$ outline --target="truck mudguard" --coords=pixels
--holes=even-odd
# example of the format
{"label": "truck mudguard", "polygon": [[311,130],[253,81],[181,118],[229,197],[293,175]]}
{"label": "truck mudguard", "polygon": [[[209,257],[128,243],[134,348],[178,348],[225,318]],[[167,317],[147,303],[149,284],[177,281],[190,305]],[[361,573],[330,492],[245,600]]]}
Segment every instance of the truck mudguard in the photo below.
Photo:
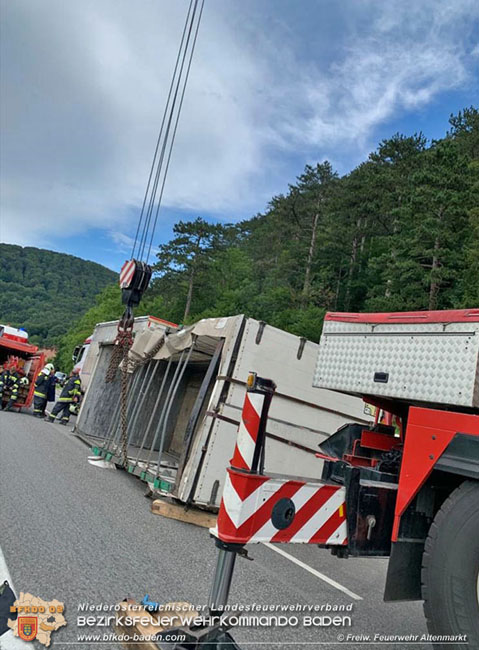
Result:
{"label": "truck mudguard", "polygon": [[[464,480],[471,479],[479,480],[479,416],[471,414],[425,409],[411,408],[400,475],[392,545],[384,597],[385,601],[402,600],[421,600],[421,576],[422,560],[428,527],[441,503],[456,486]],[[446,474],[450,480],[444,480],[444,473]]]}

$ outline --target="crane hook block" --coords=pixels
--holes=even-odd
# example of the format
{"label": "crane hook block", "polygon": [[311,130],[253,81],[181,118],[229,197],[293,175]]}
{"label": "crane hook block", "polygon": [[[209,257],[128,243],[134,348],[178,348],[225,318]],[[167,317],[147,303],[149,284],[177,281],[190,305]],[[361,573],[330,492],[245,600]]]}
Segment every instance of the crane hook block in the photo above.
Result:
{"label": "crane hook block", "polygon": [[144,262],[133,259],[125,262],[120,272],[120,278],[119,282],[122,290],[122,303],[129,306],[134,306],[138,305],[144,292],[148,287],[152,273],[152,268]]}

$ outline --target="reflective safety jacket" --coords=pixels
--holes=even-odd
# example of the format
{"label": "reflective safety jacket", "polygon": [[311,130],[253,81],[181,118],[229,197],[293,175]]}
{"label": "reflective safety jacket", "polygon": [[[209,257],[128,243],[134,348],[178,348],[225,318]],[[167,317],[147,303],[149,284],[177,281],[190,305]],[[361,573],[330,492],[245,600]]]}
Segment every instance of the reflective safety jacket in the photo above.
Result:
{"label": "reflective safety jacket", "polygon": [[3,383],[2,391],[6,389],[10,391],[10,396],[12,399],[16,399],[18,394],[19,384],[19,380],[20,378],[18,374],[15,370],[13,370],[3,374],[3,379],[4,385]]}
{"label": "reflective safety jacket", "polygon": [[72,375],[74,376],[70,377],[64,386],[60,395],[59,402],[72,402],[73,400],[81,395],[81,381],[77,375]]}
{"label": "reflective safety jacket", "polygon": [[0,393],[4,392],[3,391],[6,387],[8,379],[9,374],[7,370],[4,370],[0,375]]}
{"label": "reflective safety jacket", "polygon": [[34,396],[41,397],[47,399],[47,394],[49,382],[49,376],[43,373],[40,373],[37,378],[35,384]]}

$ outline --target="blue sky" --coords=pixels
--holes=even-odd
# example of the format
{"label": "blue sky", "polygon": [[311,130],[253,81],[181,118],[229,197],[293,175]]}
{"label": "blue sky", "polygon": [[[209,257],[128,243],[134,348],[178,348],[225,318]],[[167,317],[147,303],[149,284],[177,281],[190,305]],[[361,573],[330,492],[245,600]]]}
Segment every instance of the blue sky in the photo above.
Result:
{"label": "blue sky", "polygon": [[[346,173],[367,157],[380,140],[398,131],[407,134],[421,130],[430,139],[444,136],[450,114],[479,101],[479,3],[475,0],[303,0],[299,3],[291,0],[207,0],[155,239],[156,244],[169,240],[175,220],[202,217],[215,221],[236,221],[263,211],[272,195],[283,192],[307,164],[329,159],[340,174]],[[187,7],[187,0],[82,0],[81,4],[59,0],[2,2],[2,84],[0,240],[71,253],[118,269],[129,255]]]}

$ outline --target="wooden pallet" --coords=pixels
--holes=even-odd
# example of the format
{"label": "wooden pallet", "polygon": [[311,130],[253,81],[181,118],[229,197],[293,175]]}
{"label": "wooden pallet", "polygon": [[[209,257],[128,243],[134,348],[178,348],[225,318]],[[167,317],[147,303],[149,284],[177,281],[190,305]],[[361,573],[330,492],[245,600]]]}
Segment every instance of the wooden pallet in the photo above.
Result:
{"label": "wooden pallet", "polygon": [[[116,621],[121,617],[135,617],[143,619],[142,622],[129,626],[115,624],[114,629],[121,639],[120,644],[125,648],[129,650],[136,650],[141,647],[144,650],[158,650],[159,646],[154,639],[160,632],[180,626],[181,623],[178,612],[180,612],[183,619],[191,620],[198,614],[191,603],[179,602],[166,604],[161,612],[149,612],[141,605],[132,599],[126,599],[119,603],[120,610],[116,614]],[[158,625],[158,618],[161,617],[162,625]],[[145,638],[146,640],[138,641],[137,638]]]}
{"label": "wooden pallet", "polygon": [[174,519],[206,528],[214,528],[216,524],[217,515],[213,513],[197,509],[191,509],[185,510],[184,506],[173,502],[170,500],[157,499],[152,502],[151,509],[152,513],[169,518]]}

